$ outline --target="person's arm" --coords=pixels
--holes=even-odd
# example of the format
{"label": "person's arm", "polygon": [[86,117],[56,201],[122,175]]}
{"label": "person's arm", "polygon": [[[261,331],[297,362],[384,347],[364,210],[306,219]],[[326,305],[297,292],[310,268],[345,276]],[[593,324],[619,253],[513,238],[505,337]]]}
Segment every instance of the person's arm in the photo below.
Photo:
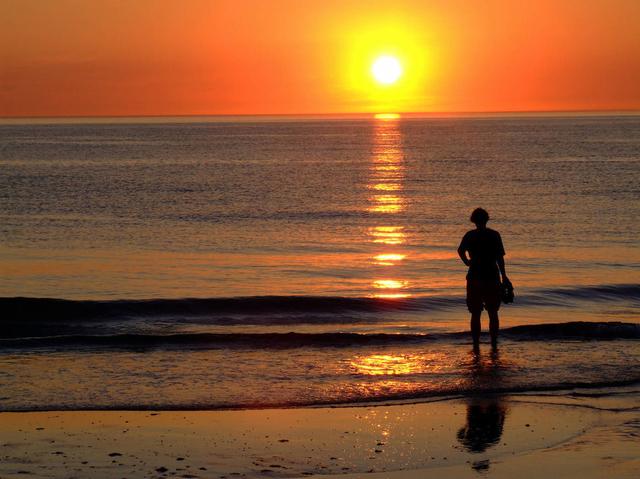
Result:
{"label": "person's arm", "polygon": [[501,237],[499,233],[497,233],[498,246],[497,255],[497,263],[502,279],[502,283],[511,283],[506,274],[504,257],[506,253],[505,252],[503,244]]}
{"label": "person's arm", "polygon": [[457,251],[462,261],[466,266],[470,266],[470,260],[467,256],[466,251],[466,249],[464,245],[464,240],[462,241]]}
{"label": "person's arm", "polygon": [[504,255],[499,255],[497,261],[498,266],[502,277],[502,282],[505,283],[511,283],[506,274],[505,267]]}

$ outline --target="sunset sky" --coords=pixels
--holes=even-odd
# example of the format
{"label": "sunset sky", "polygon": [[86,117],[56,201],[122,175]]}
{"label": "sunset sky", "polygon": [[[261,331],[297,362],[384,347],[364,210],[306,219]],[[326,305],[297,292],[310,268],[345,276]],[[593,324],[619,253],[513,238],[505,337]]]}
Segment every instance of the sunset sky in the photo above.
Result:
{"label": "sunset sky", "polygon": [[[640,0],[435,1],[265,0],[0,0],[0,116],[55,116],[350,113],[365,112],[462,112],[600,110],[640,110]],[[377,82],[371,72],[373,62],[384,54],[400,63],[403,73],[392,85]]]}

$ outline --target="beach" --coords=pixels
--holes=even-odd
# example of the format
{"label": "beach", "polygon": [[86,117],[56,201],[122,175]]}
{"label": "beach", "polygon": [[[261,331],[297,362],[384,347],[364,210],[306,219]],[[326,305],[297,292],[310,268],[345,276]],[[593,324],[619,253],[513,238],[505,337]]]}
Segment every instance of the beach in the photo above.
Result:
{"label": "beach", "polygon": [[640,479],[640,30],[640,0],[439,1],[225,0],[0,0],[0,479],[300,479]]}
{"label": "beach", "polygon": [[638,390],[632,388],[615,394],[602,390],[583,395],[578,391],[566,391],[552,395],[488,395],[466,399],[454,398],[425,403],[364,405],[357,407],[207,411],[143,411],[2,413],[0,477],[70,478],[75,477],[182,477],[186,478],[281,477],[321,476],[386,478],[449,477],[537,477],[632,478],[640,472],[640,419]]}

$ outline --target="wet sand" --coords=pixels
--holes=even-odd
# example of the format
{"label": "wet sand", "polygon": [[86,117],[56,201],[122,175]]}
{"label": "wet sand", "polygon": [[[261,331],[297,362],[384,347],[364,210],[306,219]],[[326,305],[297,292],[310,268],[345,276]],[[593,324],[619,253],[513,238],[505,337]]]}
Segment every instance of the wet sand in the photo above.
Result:
{"label": "wet sand", "polygon": [[411,479],[421,477],[457,478],[472,477],[545,477],[616,478],[637,477],[640,473],[640,396],[634,388],[627,388],[622,394],[605,391],[576,394],[489,396],[422,403],[377,405],[358,407],[215,411],[144,411],[0,413],[0,477],[74,478],[155,477],[210,478],[328,476]]}

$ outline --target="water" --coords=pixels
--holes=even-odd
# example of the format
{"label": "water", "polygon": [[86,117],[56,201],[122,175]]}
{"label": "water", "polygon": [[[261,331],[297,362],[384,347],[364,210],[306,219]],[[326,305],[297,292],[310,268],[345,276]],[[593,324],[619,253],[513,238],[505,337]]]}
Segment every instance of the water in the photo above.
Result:
{"label": "water", "polygon": [[[419,398],[495,390],[514,391],[637,384],[639,375],[640,255],[638,247],[640,200],[640,117],[352,120],[222,121],[180,123],[0,125],[0,309],[4,310],[0,338],[0,410],[97,408],[219,408],[348,403],[394,398]],[[516,288],[516,302],[501,309],[504,334],[499,353],[471,354],[466,333],[468,319],[464,301],[464,269],[455,251],[474,207],[483,205],[493,217],[489,225],[501,232],[507,252],[507,271]]]}

